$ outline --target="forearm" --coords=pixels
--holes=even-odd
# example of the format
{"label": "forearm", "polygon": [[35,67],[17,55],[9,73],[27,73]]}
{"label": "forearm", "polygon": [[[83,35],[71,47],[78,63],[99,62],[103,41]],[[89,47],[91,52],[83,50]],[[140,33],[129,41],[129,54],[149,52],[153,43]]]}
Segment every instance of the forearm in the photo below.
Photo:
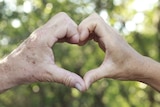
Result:
{"label": "forearm", "polygon": [[136,70],[136,72],[138,72],[136,76],[135,75],[135,80],[145,83],[149,85],[155,89],[160,92],[160,63],[157,62],[150,58],[146,57],[141,57],[143,58],[138,59],[139,61],[140,62],[136,63],[136,66],[134,70]]}

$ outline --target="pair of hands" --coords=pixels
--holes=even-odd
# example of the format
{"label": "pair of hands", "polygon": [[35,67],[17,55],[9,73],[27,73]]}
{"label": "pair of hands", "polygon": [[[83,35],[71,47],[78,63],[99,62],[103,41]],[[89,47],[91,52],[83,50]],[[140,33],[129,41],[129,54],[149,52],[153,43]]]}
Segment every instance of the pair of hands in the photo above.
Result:
{"label": "pair of hands", "polygon": [[[79,26],[65,13],[61,12],[53,17],[45,24],[41,27],[36,30],[16,49],[7,57],[8,65],[12,66],[12,72],[9,73],[14,80],[12,84],[17,85],[26,83],[39,82],[57,82],[72,87],[74,87],[81,91],[85,91],[94,82],[102,78],[109,78],[125,80],[132,80],[134,77],[134,75],[139,75],[135,72],[132,72],[131,68],[134,68],[131,66],[135,65],[135,60],[141,60],[141,55],[137,53],[134,49],[129,46],[118,33],[105,23],[103,19],[95,13],[91,15],[82,21]],[[51,48],[56,42],[64,41],[73,44],[84,45],[89,39],[93,39],[98,43],[100,47],[106,53],[103,63],[97,68],[89,71],[85,74],[83,79],[77,74],[64,69],[57,66],[54,61],[54,55]]]}

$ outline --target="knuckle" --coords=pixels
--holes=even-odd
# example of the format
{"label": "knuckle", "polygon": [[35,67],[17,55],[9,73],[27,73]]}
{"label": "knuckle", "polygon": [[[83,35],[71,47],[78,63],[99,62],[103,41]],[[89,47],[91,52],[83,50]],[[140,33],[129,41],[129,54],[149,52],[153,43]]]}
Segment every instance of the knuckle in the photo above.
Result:
{"label": "knuckle", "polygon": [[100,16],[95,12],[91,14],[91,16],[98,17]]}
{"label": "knuckle", "polygon": [[101,17],[96,13],[92,13],[90,16],[93,18],[98,19]]}
{"label": "knuckle", "polygon": [[98,23],[97,24],[102,22],[103,24],[104,22],[104,21],[101,16],[100,17],[97,13],[93,13],[90,15],[90,19],[91,17],[93,21],[94,19],[94,22]]}
{"label": "knuckle", "polygon": [[59,12],[57,15],[65,17],[68,17],[67,13],[63,12]]}
{"label": "knuckle", "polygon": [[29,38],[30,38],[30,40],[31,44],[38,45],[44,43],[45,39],[44,41],[44,34],[46,34],[46,30],[44,29],[38,29],[36,30],[31,34]]}
{"label": "knuckle", "polygon": [[57,16],[60,20],[62,24],[63,23],[67,25],[70,25],[72,21],[71,20],[69,16],[68,17],[67,13],[63,12],[61,12],[57,14]]}

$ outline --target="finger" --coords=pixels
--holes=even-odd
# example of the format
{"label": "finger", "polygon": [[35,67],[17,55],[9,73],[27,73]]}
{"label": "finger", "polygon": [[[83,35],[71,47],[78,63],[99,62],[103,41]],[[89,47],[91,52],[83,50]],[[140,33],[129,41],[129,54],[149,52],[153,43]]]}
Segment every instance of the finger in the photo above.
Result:
{"label": "finger", "polygon": [[88,41],[93,39],[95,35],[93,35],[93,32],[89,30],[87,26],[83,25],[83,21],[79,26],[78,30],[79,32],[79,45],[81,46],[87,43]]}
{"label": "finger", "polygon": [[62,41],[72,43],[78,43],[79,41],[79,33],[77,29],[77,25],[66,13],[62,12],[59,13],[54,16],[43,26],[38,30],[38,35],[42,35],[42,42],[46,41],[51,48],[53,45],[54,44],[58,41]]}
{"label": "finger", "polygon": [[80,43],[79,42],[79,36],[78,32],[70,38],[69,39],[67,42],[74,44]]}
{"label": "finger", "polygon": [[88,38],[83,41],[79,41],[78,45],[82,46],[86,44],[88,41],[92,39],[89,35]]}
{"label": "finger", "polygon": [[68,21],[66,23],[66,28],[62,28],[67,30],[64,30],[66,33],[63,34],[65,35],[59,38],[58,39],[59,42],[66,42],[70,43],[75,44],[79,42],[79,33],[77,29],[77,25],[72,19],[68,17]]}
{"label": "finger", "polygon": [[78,25],[69,17],[68,16],[69,20],[67,26],[67,30],[66,34],[67,38],[68,38],[70,39],[66,42],[73,43],[78,43],[79,42],[79,38]]}
{"label": "finger", "polygon": [[80,36],[79,40],[80,38],[80,42],[82,42],[88,38],[89,36],[89,32],[87,26],[84,26],[83,23],[85,22],[82,22],[79,26],[78,31],[79,29],[79,35],[80,33],[79,37]]}
{"label": "finger", "polygon": [[102,35],[98,32],[101,32],[101,29],[99,27],[101,26],[97,26],[100,24],[98,24],[100,21],[99,16],[95,13],[93,14],[92,14],[85,19],[79,24],[78,29],[78,30],[80,34],[80,38],[78,39],[80,39],[80,43],[78,44],[84,44],[89,40],[95,38],[100,39],[98,38]]}
{"label": "finger", "polygon": [[65,37],[61,39],[58,40],[58,42],[67,42],[72,44],[76,44],[79,43],[79,34],[77,34],[75,35],[70,38]]}
{"label": "finger", "polygon": [[100,79],[104,78],[109,77],[110,74],[108,74],[112,71],[113,71],[114,64],[109,62],[109,63],[106,61],[104,61],[99,68],[94,69],[89,71],[84,75],[84,79],[86,86],[87,90],[89,88],[91,84]]}
{"label": "finger", "polygon": [[84,79],[87,90],[89,88],[91,84],[100,79],[104,78],[106,74],[105,70],[106,72],[106,70],[105,66],[100,66],[100,67],[89,71],[84,75]]}
{"label": "finger", "polygon": [[69,71],[59,67],[56,65],[51,65],[47,67],[47,72],[48,70],[49,74],[47,77],[44,78],[48,81],[53,81],[55,82],[64,84],[64,85],[76,88],[80,91],[82,91],[86,90],[85,84],[82,78],[78,75]]}

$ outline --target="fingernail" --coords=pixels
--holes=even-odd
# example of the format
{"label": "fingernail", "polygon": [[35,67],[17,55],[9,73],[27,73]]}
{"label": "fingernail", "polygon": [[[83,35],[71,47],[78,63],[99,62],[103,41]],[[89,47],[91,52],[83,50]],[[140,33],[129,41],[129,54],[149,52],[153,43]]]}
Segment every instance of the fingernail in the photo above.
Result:
{"label": "fingernail", "polygon": [[76,83],[75,85],[75,89],[76,88],[80,91],[82,91],[82,86],[78,83]]}

